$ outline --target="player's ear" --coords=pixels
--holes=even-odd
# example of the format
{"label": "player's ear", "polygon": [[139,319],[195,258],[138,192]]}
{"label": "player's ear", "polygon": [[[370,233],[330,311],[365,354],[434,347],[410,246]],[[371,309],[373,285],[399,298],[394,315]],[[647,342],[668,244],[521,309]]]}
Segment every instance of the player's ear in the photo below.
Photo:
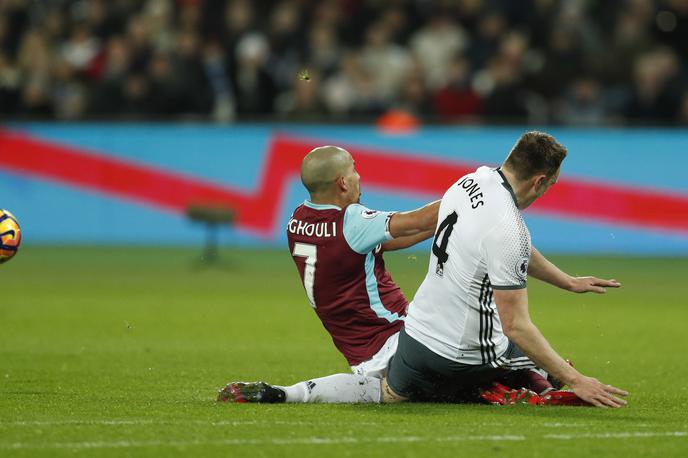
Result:
{"label": "player's ear", "polygon": [[348,190],[348,185],[344,177],[344,176],[339,175],[335,180],[335,185],[337,186],[337,190],[340,192],[347,192]]}
{"label": "player's ear", "polygon": [[544,186],[548,179],[547,175],[543,174],[537,174],[531,179],[534,187],[534,189],[539,190]]}

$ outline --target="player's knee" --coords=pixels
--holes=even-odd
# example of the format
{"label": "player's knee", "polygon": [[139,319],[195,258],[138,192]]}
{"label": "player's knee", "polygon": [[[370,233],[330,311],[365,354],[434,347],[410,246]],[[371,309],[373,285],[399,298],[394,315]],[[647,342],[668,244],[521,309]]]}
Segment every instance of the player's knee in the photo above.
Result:
{"label": "player's knee", "polygon": [[403,402],[408,400],[408,398],[400,395],[393,391],[389,385],[385,376],[381,383],[382,399],[382,403],[396,403]]}

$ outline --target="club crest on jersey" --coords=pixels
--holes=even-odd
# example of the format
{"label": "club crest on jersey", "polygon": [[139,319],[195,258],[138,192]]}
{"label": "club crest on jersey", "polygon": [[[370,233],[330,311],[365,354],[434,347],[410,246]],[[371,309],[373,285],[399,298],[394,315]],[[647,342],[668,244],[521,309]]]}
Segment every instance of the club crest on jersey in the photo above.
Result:
{"label": "club crest on jersey", "polygon": [[366,219],[372,219],[376,217],[380,212],[375,210],[366,210],[368,209],[361,211],[361,216]]}
{"label": "club crest on jersey", "polygon": [[528,267],[529,259],[528,257],[522,257],[518,262],[515,267],[515,271],[518,277],[524,280],[527,278]]}

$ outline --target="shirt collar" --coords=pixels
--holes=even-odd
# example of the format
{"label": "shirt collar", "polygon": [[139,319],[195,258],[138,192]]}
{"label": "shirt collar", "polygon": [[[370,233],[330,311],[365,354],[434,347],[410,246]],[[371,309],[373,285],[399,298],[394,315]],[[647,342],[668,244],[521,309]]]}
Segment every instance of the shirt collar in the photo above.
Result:
{"label": "shirt collar", "polygon": [[341,210],[341,208],[337,206],[329,204],[315,204],[308,200],[305,200],[303,204],[307,207],[317,210],[330,210],[332,209],[337,210]]}
{"label": "shirt collar", "polygon": [[512,187],[503,173],[500,167],[499,167],[495,169],[494,169],[500,176],[502,180],[501,184],[505,187],[504,188],[508,190],[517,208],[518,208],[518,202],[514,191]]}

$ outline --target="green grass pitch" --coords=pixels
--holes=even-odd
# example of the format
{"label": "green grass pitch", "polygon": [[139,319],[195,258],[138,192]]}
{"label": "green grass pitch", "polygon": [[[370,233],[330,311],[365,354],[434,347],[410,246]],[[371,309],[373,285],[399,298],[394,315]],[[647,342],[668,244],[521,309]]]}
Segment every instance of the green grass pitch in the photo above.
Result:
{"label": "green grass pitch", "polygon": [[[27,246],[13,261],[0,267],[0,457],[15,456],[165,456],[286,456],[313,457],[336,456],[507,456],[511,457],[610,456],[688,456],[687,278],[688,259],[585,257],[552,257],[568,272],[619,278],[624,288],[602,295],[575,295],[530,281],[531,316],[558,351],[574,360],[581,371],[631,391],[628,408],[618,410],[560,407],[407,404],[403,405],[216,405],[216,390],[229,381],[261,379],[286,385],[306,378],[349,371],[307,302],[287,251],[226,250],[219,268],[199,268],[193,265],[195,250],[140,248],[55,248]],[[409,297],[426,271],[427,254],[388,253],[388,267]]]}

